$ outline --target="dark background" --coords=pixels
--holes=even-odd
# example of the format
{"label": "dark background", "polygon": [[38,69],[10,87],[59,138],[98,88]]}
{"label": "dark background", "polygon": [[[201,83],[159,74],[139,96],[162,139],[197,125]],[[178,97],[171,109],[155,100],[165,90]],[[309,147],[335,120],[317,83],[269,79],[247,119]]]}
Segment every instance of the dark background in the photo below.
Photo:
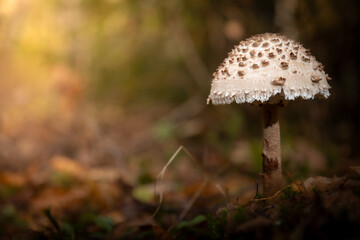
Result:
{"label": "dark background", "polygon": [[[1,5],[0,105],[1,115],[0,162],[3,169],[22,169],[35,161],[44,164],[55,155],[65,156],[91,166],[116,165],[138,177],[142,171],[153,177],[179,146],[183,145],[208,166],[217,166],[225,163],[238,166],[243,170],[258,173],[261,169],[261,113],[257,107],[248,105],[206,106],[206,99],[210,89],[211,75],[234,46],[251,35],[266,32],[279,32],[302,43],[324,66],[331,79],[331,96],[326,100],[294,101],[281,110],[281,119],[283,154],[285,169],[307,175],[319,171],[328,175],[339,173],[348,166],[358,164],[360,142],[359,137],[359,1],[318,0],[262,1],[249,0],[229,1],[208,1],[202,0],[168,1],[152,0],[142,1],[132,0],[84,1],[48,0],[34,2],[6,1]],[[320,168],[313,169],[310,165],[318,160]],[[134,161],[137,171],[127,169]],[[136,182],[136,177],[129,177]]]}

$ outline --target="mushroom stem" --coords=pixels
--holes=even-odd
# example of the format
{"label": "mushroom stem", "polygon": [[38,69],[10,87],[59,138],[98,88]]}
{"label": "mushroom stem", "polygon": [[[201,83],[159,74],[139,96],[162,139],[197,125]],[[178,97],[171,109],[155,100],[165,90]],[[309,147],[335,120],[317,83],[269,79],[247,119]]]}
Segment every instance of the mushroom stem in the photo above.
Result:
{"label": "mushroom stem", "polygon": [[274,104],[264,104],[262,108],[263,110],[263,152],[262,150],[263,166],[262,180],[263,182],[263,192],[265,196],[270,196],[280,190],[283,185],[282,173],[281,166],[281,154],[280,131],[280,127],[278,117],[278,105]]}

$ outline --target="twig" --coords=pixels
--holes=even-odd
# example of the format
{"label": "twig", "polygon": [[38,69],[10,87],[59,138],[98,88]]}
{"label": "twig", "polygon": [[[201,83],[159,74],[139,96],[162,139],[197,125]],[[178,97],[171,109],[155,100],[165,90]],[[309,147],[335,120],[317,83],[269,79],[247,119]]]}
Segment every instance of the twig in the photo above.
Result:
{"label": "twig", "polygon": [[264,198],[254,199],[253,202],[262,201],[269,200],[274,198],[280,193],[287,188],[293,184],[290,184],[284,187],[278,191],[273,195],[270,197]]}

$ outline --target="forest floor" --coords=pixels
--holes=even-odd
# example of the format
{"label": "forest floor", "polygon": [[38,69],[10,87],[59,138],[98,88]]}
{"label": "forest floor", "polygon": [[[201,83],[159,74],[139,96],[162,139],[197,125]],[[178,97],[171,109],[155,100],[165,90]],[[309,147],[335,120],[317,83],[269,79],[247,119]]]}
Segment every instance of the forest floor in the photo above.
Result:
{"label": "forest floor", "polygon": [[[196,151],[196,146],[189,149],[179,146],[182,141],[172,141],[172,127],[163,124],[148,132],[145,124],[154,120],[136,116],[120,125],[117,121],[104,123],[100,126],[76,116],[77,121],[69,120],[43,122],[39,124],[10,122],[0,139],[2,158],[0,176],[0,239],[315,239],[360,239],[360,168],[355,166],[341,170],[341,176],[323,177],[315,175],[302,179],[285,172],[288,185],[273,196],[266,198],[262,197],[257,171],[248,171],[224,160],[219,152],[210,149],[202,154]],[[193,128],[195,120],[184,123],[181,133],[202,135]],[[116,119],[106,114],[104,119]],[[320,154],[313,154],[318,159]],[[204,160],[196,160],[202,156]]]}
{"label": "forest floor", "polygon": [[[162,204],[151,199],[154,195],[154,184],[150,183],[139,186],[132,186],[124,182],[116,169],[106,168],[87,168],[72,160],[64,157],[56,157],[51,160],[51,167],[44,171],[40,171],[33,165],[24,172],[12,172],[8,171],[0,173],[0,210],[0,233],[3,239],[316,239],[358,239],[360,230],[360,168],[351,168],[348,174],[342,177],[314,177],[301,181],[297,181],[268,198],[262,198],[260,193],[250,196],[248,191],[243,192],[246,196],[230,197],[217,189],[213,179],[207,178],[175,191],[166,191],[170,187],[174,189],[174,185],[162,185],[157,183],[156,196],[162,195]],[[233,184],[240,178],[228,179],[227,184]]]}

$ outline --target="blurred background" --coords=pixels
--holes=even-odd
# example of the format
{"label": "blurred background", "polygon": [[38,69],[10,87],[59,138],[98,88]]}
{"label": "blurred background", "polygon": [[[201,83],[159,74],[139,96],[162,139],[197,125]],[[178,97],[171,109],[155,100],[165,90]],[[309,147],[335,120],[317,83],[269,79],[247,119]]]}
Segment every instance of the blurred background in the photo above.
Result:
{"label": "blurred background", "polygon": [[[212,106],[206,104],[213,72],[237,43],[252,35],[265,32],[279,32],[302,43],[322,63],[331,78],[331,97],[326,100],[293,101],[283,108],[280,114],[284,171],[293,176],[329,175],[340,174],[349,166],[358,165],[360,160],[359,42],[360,1],[314,0],[226,0],[222,1],[204,0],[174,0],[170,1],[152,0],[38,0],[34,1],[14,0],[0,0],[0,170],[5,171],[22,171],[30,168],[45,169],[58,158],[65,158],[91,168],[107,167],[119,170],[122,179],[133,186],[152,182],[175,151],[182,145],[209,171],[220,176],[242,175],[257,179],[261,168],[261,112],[258,107],[247,105]],[[178,182],[193,182],[200,176],[187,155],[180,152],[174,166],[169,168],[168,175],[179,178]],[[255,189],[254,180],[245,180],[231,184],[230,179],[225,185],[237,194],[242,187]]]}

